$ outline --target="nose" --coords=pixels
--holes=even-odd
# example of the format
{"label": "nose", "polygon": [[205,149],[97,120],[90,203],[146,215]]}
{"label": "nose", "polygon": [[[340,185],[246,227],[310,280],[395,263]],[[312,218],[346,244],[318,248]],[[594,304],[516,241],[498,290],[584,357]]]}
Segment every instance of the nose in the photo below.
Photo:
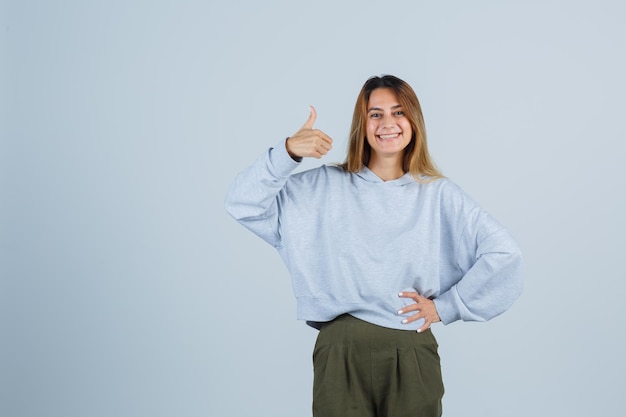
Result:
{"label": "nose", "polygon": [[394,126],[395,126],[395,120],[394,120],[392,115],[388,114],[384,114],[381,121],[381,127],[384,128],[390,128]]}

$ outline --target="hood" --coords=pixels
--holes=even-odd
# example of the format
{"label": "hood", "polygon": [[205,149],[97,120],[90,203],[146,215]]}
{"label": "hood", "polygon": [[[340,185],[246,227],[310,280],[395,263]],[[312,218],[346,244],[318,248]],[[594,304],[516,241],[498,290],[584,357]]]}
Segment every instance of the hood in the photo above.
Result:
{"label": "hood", "polygon": [[367,182],[375,183],[379,183],[384,184],[388,186],[402,186],[407,184],[416,182],[412,175],[409,173],[404,174],[403,176],[397,179],[388,181],[384,181],[366,166],[364,166],[362,170],[355,174]]}

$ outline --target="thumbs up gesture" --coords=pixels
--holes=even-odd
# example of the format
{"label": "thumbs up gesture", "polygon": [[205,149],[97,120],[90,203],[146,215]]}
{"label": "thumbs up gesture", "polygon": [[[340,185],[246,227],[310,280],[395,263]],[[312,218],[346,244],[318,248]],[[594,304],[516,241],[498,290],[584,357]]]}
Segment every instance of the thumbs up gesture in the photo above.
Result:
{"label": "thumbs up gesture", "polygon": [[310,114],[308,119],[299,131],[287,139],[286,144],[287,151],[291,157],[295,159],[305,157],[314,157],[318,159],[327,154],[332,147],[332,139],[319,129],[314,129],[314,125],[317,115],[315,108],[311,105],[310,110]]}

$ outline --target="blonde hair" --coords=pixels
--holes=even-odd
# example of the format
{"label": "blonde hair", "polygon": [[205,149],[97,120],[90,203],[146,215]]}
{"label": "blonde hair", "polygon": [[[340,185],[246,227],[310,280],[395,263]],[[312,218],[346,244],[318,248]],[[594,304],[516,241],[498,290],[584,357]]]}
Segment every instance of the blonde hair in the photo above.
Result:
{"label": "blonde hair", "polygon": [[428,152],[424,119],[419,101],[414,91],[408,83],[392,75],[384,75],[380,77],[376,76],[367,79],[357,98],[350,132],[347,158],[341,166],[347,171],[355,173],[361,171],[364,165],[368,165],[371,155],[371,148],[366,138],[367,109],[370,96],[373,91],[380,88],[390,89],[396,94],[398,101],[411,125],[413,132],[411,140],[403,152],[402,170],[411,174],[417,181],[432,180],[443,177],[432,160]]}

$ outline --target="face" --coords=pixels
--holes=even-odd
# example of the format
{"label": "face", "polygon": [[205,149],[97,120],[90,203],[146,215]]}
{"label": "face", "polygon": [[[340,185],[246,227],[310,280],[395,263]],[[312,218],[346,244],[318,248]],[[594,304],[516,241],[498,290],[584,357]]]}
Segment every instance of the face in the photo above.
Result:
{"label": "face", "polygon": [[412,134],[412,129],[408,118],[406,117],[394,91],[388,88],[379,88],[374,90],[369,97],[366,130],[366,134],[367,140],[372,150],[372,157],[397,157],[400,161],[404,150],[411,140]]}

